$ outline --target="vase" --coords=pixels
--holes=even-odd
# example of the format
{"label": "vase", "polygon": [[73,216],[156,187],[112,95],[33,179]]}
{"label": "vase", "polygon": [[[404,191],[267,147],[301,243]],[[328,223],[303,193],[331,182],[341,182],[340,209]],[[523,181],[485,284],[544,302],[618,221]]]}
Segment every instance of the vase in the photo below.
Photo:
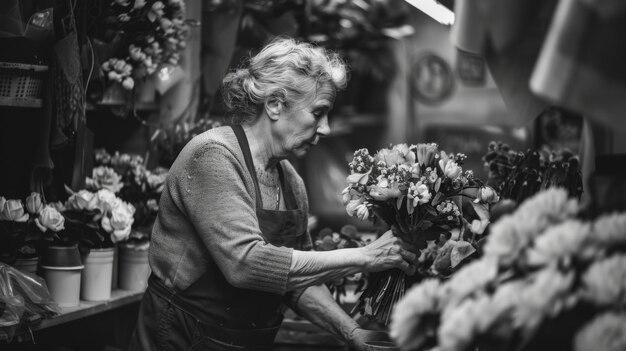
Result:
{"label": "vase", "polygon": [[30,258],[18,258],[14,264],[13,263],[13,267],[25,273],[36,275],[38,269],[39,257],[32,257]]}
{"label": "vase", "polygon": [[127,90],[119,83],[116,82],[111,84],[104,90],[101,101],[98,103],[104,105],[128,105],[130,95],[130,91]]}
{"label": "vase", "polygon": [[135,103],[144,103],[149,104],[155,102],[157,90],[156,89],[156,83],[152,75],[141,79],[136,79],[134,94],[134,99]]}
{"label": "vase", "polygon": [[113,266],[114,252],[114,248],[104,248],[102,249],[91,249],[84,259],[84,269],[82,273],[81,286],[81,299],[89,301],[101,301],[110,299],[111,293],[111,287]]}
{"label": "vase", "polygon": [[140,291],[146,290],[148,278],[151,272],[148,260],[148,249],[137,249],[129,247],[120,247],[119,268],[119,288],[123,290]]}
{"label": "vase", "polygon": [[85,266],[81,262],[80,254],[77,245],[72,246],[51,246],[46,249],[42,255],[41,260],[42,275],[45,281],[52,298],[60,307],[70,307],[77,306],[79,302],[81,283],[81,273]]}

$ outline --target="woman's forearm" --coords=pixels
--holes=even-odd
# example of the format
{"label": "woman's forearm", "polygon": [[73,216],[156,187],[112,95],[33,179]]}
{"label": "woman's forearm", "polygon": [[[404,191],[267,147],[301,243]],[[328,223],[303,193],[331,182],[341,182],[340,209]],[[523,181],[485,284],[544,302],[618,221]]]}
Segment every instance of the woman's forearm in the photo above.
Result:
{"label": "woman's forearm", "polygon": [[351,341],[351,335],[360,325],[346,313],[336,302],[326,286],[322,285],[318,285],[309,287],[304,291],[297,304],[296,309],[299,314],[318,326],[333,334],[340,339],[349,342]]}
{"label": "woman's forearm", "polygon": [[361,250],[356,247],[351,249],[343,249],[319,252],[311,251],[302,251],[294,250],[292,258],[291,267],[287,283],[287,290],[291,290],[305,288],[313,285],[317,285],[363,271],[366,265],[366,259]]}

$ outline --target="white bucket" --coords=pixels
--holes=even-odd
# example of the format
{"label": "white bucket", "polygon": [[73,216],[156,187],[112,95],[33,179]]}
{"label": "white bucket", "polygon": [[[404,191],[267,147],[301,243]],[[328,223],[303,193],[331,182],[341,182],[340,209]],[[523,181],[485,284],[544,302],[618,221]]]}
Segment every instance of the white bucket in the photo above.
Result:
{"label": "white bucket", "polygon": [[60,307],[69,307],[78,306],[81,286],[81,272],[84,266],[66,267],[60,267],[42,266],[42,274],[52,298]]}
{"label": "white bucket", "polygon": [[148,261],[148,250],[140,250],[129,248],[121,247],[119,254],[119,288],[124,290],[139,291],[144,291],[147,287],[147,283],[151,270]]}
{"label": "white bucket", "polygon": [[85,267],[82,273],[81,286],[81,299],[89,301],[101,301],[110,299],[111,295],[112,273],[114,254],[114,248],[106,248],[104,249],[91,249],[84,259],[84,263]]}

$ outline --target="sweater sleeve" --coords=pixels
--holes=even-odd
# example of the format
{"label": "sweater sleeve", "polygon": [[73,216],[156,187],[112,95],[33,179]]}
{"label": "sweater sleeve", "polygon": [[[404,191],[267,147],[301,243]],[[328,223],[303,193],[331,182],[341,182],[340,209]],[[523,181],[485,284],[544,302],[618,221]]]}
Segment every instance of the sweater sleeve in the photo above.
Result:
{"label": "sweater sleeve", "polygon": [[230,150],[219,145],[205,145],[196,150],[185,166],[179,180],[182,187],[178,190],[186,213],[205,246],[229,283],[236,287],[258,290],[284,295],[286,291],[287,281],[291,263],[292,249],[274,246],[265,242],[260,231],[255,209],[254,188],[250,175]]}

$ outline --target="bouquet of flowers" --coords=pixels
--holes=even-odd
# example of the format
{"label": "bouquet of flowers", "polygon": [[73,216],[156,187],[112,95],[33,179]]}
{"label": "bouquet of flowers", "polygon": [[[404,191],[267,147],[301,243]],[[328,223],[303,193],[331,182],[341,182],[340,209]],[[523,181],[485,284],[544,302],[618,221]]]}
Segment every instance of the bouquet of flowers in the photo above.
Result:
{"label": "bouquet of flowers", "polygon": [[403,350],[434,349],[441,351],[482,350],[623,350],[626,346],[626,237],[626,213],[610,213],[591,218],[584,217],[577,200],[570,197],[567,191],[560,187],[541,191],[521,204],[516,211],[494,223],[481,258],[468,264],[446,282],[427,280],[411,289],[394,310],[391,326],[391,336]]}
{"label": "bouquet of flowers", "polygon": [[[347,178],[349,185],[343,192],[343,200],[348,214],[363,220],[372,219],[381,220],[392,229],[394,234],[421,250],[417,276],[411,279],[419,280],[426,275],[447,276],[476,252],[477,242],[483,234],[489,222],[489,206],[499,200],[495,191],[474,177],[471,170],[463,172],[462,165],[466,156],[460,153],[454,154],[440,150],[436,143],[412,145],[401,144],[381,149],[373,156],[365,149],[357,150],[349,165],[351,174]],[[403,295],[407,287],[406,275],[398,269],[384,272],[371,274],[368,285],[361,295],[355,309],[384,323],[388,323],[392,307]]]}

